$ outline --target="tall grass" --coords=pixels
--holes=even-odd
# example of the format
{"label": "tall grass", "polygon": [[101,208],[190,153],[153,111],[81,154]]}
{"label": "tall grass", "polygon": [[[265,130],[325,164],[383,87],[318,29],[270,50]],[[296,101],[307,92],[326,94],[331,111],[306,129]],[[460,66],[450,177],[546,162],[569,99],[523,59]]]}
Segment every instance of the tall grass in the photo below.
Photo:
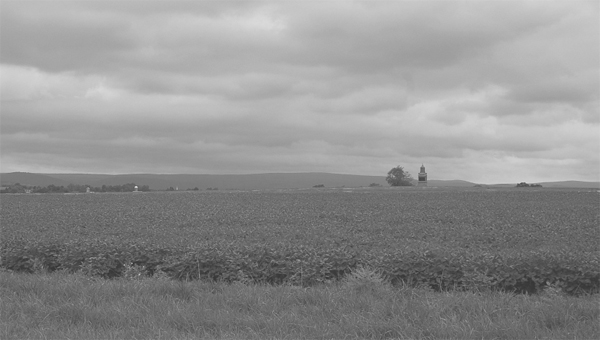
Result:
{"label": "tall grass", "polygon": [[5,339],[198,339],[410,339],[599,339],[599,296],[566,297],[551,291],[541,295],[531,296],[489,292],[483,293],[437,293],[424,289],[390,286],[375,273],[362,268],[340,283],[311,288],[197,282],[180,282],[157,278],[146,278],[111,280],[94,279],[80,274],[20,274],[0,272],[0,338]]}

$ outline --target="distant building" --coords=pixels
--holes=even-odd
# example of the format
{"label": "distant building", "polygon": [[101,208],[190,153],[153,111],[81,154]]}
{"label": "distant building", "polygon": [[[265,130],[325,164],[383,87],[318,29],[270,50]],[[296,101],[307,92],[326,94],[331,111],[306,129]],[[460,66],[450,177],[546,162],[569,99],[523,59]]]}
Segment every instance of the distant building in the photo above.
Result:
{"label": "distant building", "polygon": [[420,168],[420,171],[418,175],[418,186],[427,186],[427,174],[424,165],[422,164]]}

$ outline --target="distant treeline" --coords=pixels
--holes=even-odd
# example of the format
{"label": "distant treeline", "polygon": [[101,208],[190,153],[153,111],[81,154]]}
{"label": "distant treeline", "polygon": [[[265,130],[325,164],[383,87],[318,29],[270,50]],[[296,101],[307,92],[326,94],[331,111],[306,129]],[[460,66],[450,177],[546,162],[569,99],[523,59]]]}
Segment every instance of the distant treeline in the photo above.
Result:
{"label": "distant treeline", "polygon": [[[28,186],[17,183],[0,190],[0,193],[83,193],[88,192],[88,187],[90,192],[133,192],[136,185],[135,183],[129,183],[121,185],[103,185],[100,187],[95,187],[88,185],[83,185],[71,184],[64,186],[49,185],[45,187],[39,186]],[[138,186],[138,191],[150,191],[149,185]]]}
{"label": "distant treeline", "polygon": [[521,182],[516,185],[516,187],[542,187],[542,185],[540,184],[529,184],[525,182]]}

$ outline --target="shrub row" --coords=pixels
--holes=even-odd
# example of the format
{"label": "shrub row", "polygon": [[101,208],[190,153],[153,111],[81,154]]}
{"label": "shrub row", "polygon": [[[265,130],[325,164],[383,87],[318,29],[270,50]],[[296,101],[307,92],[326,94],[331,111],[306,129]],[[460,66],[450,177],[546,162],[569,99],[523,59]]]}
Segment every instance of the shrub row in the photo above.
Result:
{"label": "shrub row", "polygon": [[600,289],[600,264],[598,252],[578,255],[564,252],[531,252],[508,255],[403,251],[360,254],[345,248],[329,249],[317,249],[301,246],[262,247],[222,246],[208,246],[184,249],[161,248],[142,244],[112,244],[108,242],[71,242],[59,243],[37,242],[14,239],[2,241],[0,268],[20,272],[56,271],[79,272],[108,279],[121,277],[131,265],[139,268],[148,276],[160,273],[174,279],[185,280],[211,280],[229,282],[239,281],[309,286],[339,280],[358,266],[367,266],[379,270],[393,285],[402,283],[414,286],[426,286],[436,290],[496,290],[530,294],[539,292],[549,285],[560,288],[566,294],[598,293]]}

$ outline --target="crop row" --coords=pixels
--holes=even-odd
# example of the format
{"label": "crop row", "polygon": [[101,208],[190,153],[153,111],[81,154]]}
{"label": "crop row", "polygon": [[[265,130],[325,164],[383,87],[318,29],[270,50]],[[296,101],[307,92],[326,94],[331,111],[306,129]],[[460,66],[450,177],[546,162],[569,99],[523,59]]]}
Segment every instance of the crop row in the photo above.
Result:
{"label": "crop row", "polygon": [[341,192],[313,191],[309,192],[247,192],[153,193],[57,195],[4,195],[1,201],[0,222],[3,238],[18,237],[33,240],[104,240],[159,244],[167,246],[193,246],[235,243],[240,246],[261,245],[278,246],[282,244],[306,245],[321,248],[344,246],[367,251],[391,250],[408,247],[417,250],[446,248],[488,252],[507,252],[551,249],[600,251],[598,237],[600,195],[593,192],[502,192],[419,191]]}
{"label": "crop row", "polygon": [[509,291],[519,293],[536,293],[553,284],[567,294],[598,293],[600,288],[600,258],[597,253],[577,256],[564,252],[532,252],[515,255],[473,255],[465,252],[399,251],[391,253],[361,254],[344,248],[330,249],[317,249],[301,246],[289,246],[280,248],[258,247],[206,247],[186,250],[162,248],[136,244],[118,245],[101,242],[55,244],[20,240],[5,242],[1,252],[0,266],[7,270],[23,272],[50,271],[83,272],[87,274],[104,278],[115,278],[124,276],[131,267],[139,268],[141,274],[151,276],[160,273],[174,279],[185,280],[199,279],[231,282],[235,281],[301,285],[306,286],[339,280],[358,266],[366,266],[379,270],[393,284],[406,284],[414,286],[427,286],[435,290],[464,289]]}
{"label": "crop row", "polygon": [[421,190],[397,190],[363,191],[314,189],[307,191],[269,192],[210,192],[53,195],[4,195],[1,200],[0,221],[2,236],[0,240],[0,268],[18,271],[54,270],[79,271],[106,278],[124,276],[134,265],[144,276],[159,273],[178,279],[202,279],[310,285],[337,280],[360,264],[381,270],[395,284],[427,285],[435,289],[492,289],[535,293],[550,283],[570,294],[598,291],[600,216],[598,209],[600,197],[596,192],[559,191]]}

